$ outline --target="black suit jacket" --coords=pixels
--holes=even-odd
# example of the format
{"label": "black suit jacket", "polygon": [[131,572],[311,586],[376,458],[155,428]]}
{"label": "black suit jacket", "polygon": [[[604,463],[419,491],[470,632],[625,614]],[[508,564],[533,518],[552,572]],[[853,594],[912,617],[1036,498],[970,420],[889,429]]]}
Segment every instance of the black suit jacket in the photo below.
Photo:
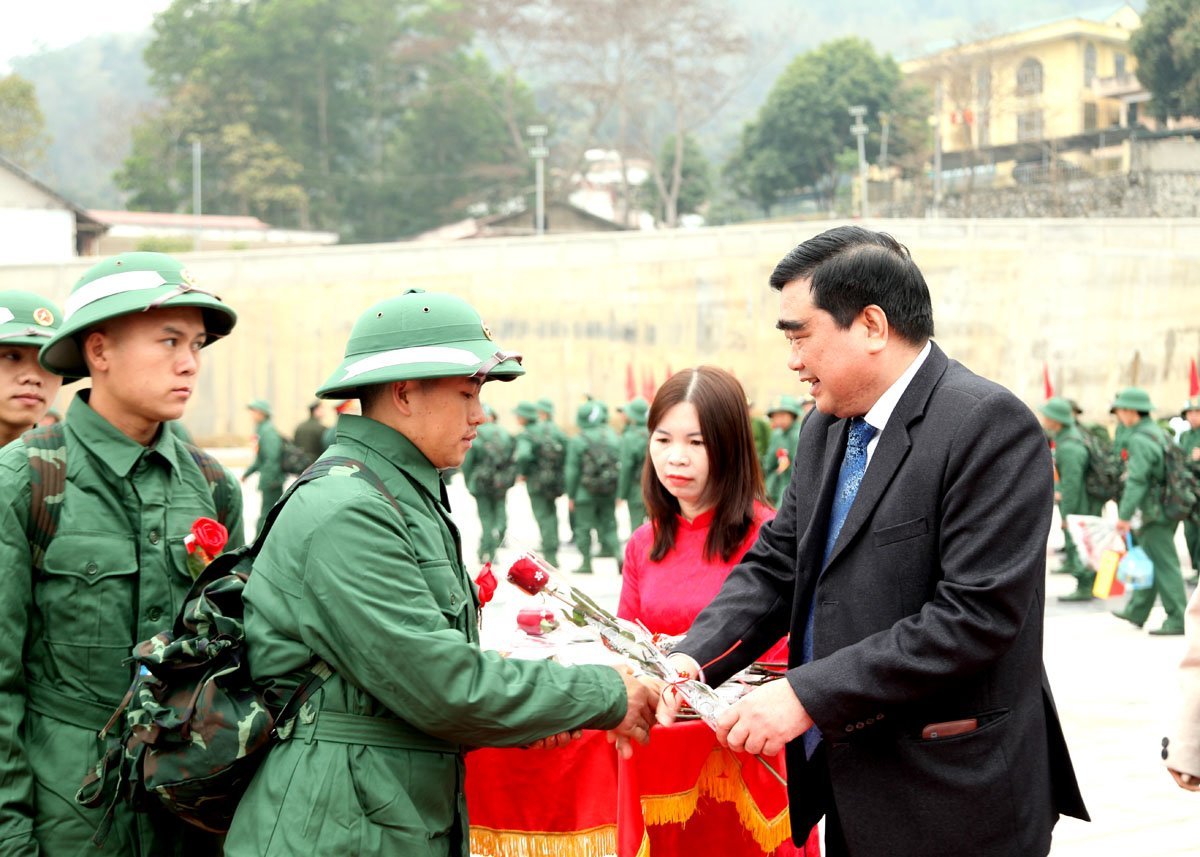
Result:
{"label": "black suit jacket", "polygon": [[[814,411],[803,424],[791,482],[777,514],[678,647],[706,665],[708,681],[717,685],[753,660],[786,631],[793,635],[787,679],[825,737],[827,772],[806,761],[800,739],[788,746],[789,795],[794,837],[800,842],[833,799],[852,855],[973,855],[1045,855],[1058,814],[1087,818],[1042,663],[1045,552],[1053,501],[1052,467],[1045,437],[1032,412],[1003,387],[973,374],[934,345],[888,420],[823,575],[820,568],[833,492],[846,443],[848,421]],[[924,725],[976,717],[980,728],[957,737],[922,739]],[[813,663],[799,664],[808,600],[815,597]]]}

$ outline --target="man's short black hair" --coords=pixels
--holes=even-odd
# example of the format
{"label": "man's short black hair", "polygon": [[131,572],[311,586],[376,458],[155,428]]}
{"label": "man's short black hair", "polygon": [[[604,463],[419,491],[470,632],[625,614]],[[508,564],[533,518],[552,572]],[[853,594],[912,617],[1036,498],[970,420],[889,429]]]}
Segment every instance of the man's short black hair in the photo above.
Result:
{"label": "man's short black hair", "polygon": [[908,342],[923,345],[934,333],[931,300],[925,280],[906,248],[889,235],[855,226],[842,226],[824,232],[798,245],[776,267],[770,278],[770,286],[777,290],[798,279],[809,278],[813,305],[831,314],[840,328],[847,328],[865,307],[875,304],[884,310],[892,330]]}

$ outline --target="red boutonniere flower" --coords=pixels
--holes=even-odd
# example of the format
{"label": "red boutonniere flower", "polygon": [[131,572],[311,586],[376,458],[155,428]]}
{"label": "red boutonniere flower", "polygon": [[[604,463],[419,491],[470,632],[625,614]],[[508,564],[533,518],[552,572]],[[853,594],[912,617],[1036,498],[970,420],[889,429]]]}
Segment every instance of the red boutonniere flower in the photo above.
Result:
{"label": "red boutonniere flower", "polygon": [[507,574],[507,580],[530,595],[537,595],[544,589],[550,581],[550,575],[531,559],[523,556],[513,563]]}
{"label": "red boutonniere flower", "polygon": [[225,526],[218,522],[209,518],[201,517],[192,524],[191,532],[183,540],[188,553],[188,567],[194,580],[212,560],[222,552],[228,540],[228,532]]}
{"label": "red boutonniere flower", "polygon": [[484,566],[480,573],[475,579],[478,590],[478,595],[481,608],[493,599],[498,582],[492,571],[491,563],[487,562]]}

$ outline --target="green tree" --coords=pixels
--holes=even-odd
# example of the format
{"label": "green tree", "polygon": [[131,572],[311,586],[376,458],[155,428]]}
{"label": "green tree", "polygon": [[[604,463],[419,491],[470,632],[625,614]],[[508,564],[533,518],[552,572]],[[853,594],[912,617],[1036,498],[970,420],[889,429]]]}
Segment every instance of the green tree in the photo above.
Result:
{"label": "green tree", "polygon": [[780,197],[811,186],[827,198],[837,185],[837,157],[852,142],[850,106],[865,105],[871,129],[867,139],[867,159],[877,159],[880,142],[880,124],[869,120],[886,111],[892,118],[889,155],[901,155],[920,143],[917,124],[910,115],[929,113],[913,92],[902,88],[900,68],[890,56],[880,56],[866,40],[850,37],[827,43],[796,58],[775,83],[757,117],[745,126],[738,148],[726,167],[726,175],[739,193],[767,212]]}
{"label": "green tree", "polygon": [[1186,115],[1200,115],[1200,0],[1148,0],[1141,27],[1131,35],[1130,46],[1138,64],[1137,73],[1138,79],[1152,95],[1151,110],[1160,122]]}
{"label": "green tree", "polygon": [[[658,161],[659,169],[653,173],[648,185],[646,204],[658,221],[663,223],[674,222],[674,218],[668,210],[665,186],[675,173],[677,158],[680,164],[677,198],[675,202],[675,216],[696,213],[709,199],[713,191],[713,184],[710,164],[694,137],[690,134],[683,137],[682,147],[678,147],[674,136],[664,142]],[[678,157],[677,151],[682,148],[682,158]]]}
{"label": "green tree", "polygon": [[14,73],[0,78],[0,154],[27,170],[36,167],[44,157],[49,141],[45,128],[45,120],[39,106],[34,84]]}

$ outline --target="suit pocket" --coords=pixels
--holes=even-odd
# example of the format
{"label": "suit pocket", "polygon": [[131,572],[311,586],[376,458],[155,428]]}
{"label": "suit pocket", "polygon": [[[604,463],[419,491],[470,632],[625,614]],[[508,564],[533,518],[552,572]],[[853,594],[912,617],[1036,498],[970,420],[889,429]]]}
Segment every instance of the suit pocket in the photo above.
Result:
{"label": "suit pocket", "polygon": [[926,517],[922,517],[913,520],[875,530],[873,534],[875,546],[880,547],[927,534],[929,529]]}

